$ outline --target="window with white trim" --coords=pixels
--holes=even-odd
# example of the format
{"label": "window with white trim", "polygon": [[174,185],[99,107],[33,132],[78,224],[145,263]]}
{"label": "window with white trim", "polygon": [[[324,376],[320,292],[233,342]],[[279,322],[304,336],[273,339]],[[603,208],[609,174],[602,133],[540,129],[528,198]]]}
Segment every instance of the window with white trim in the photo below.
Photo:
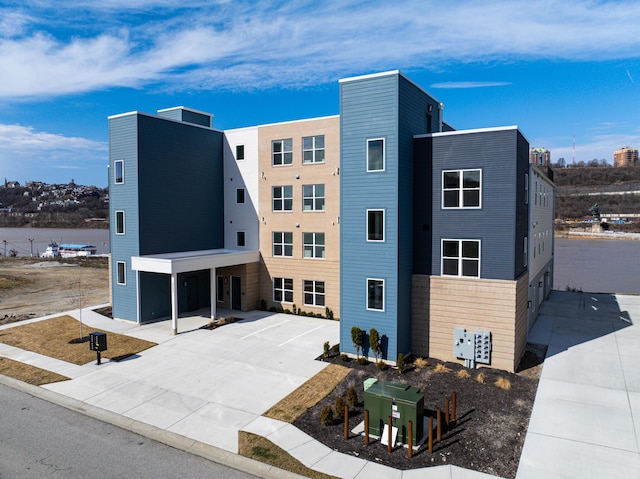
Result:
{"label": "window with white trim", "polygon": [[126,262],[121,261],[117,261],[117,284],[122,285],[126,285]]}
{"label": "window with white trim", "polygon": [[303,258],[325,258],[325,233],[303,233]]}
{"label": "window with white trim", "polygon": [[293,143],[292,139],[284,139],[280,140],[276,140],[272,141],[272,165],[275,166],[288,165],[292,164],[292,151]]}
{"label": "window with white trim", "polygon": [[441,274],[444,276],[480,277],[480,240],[460,240],[442,239]]}
{"label": "window with white trim", "polygon": [[123,184],[124,182],[124,160],[116,160],[114,163],[114,183],[117,184]]}
{"label": "window with white trim", "polygon": [[325,188],[324,184],[313,184],[311,185],[303,185],[303,211],[325,211]]}
{"label": "window with white trim", "polygon": [[243,145],[236,145],[236,159],[237,161],[241,161],[245,159],[245,146]]}
{"label": "window with white trim", "polygon": [[366,309],[369,310],[384,311],[384,279],[367,278],[367,298]]}
{"label": "window with white trim", "polygon": [[382,242],[384,241],[385,231],[385,210],[366,210],[366,219],[367,241]]}
{"label": "window with white trim", "polygon": [[273,300],[277,302],[293,302],[293,278],[281,278],[277,277],[273,279]]}
{"label": "window with white trim", "polygon": [[273,232],[273,256],[292,257],[293,255],[293,232]]}
{"label": "window with white trim", "polygon": [[469,170],[447,170],[442,172],[442,208],[481,208],[481,195],[482,173],[481,169],[471,169]]}
{"label": "window with white trim", "polygon": [[244,204],[245,202],[245,189],[243,188],[237,188],[236,191],[236,203],[239,204]]}
{"label": "window with white trim", "polygon": [[288,185],[289,186],[274,186],[272,190],[273,206],[273,211],[292,211],[293,199],[292,186]]}
{"label": "window with white trim", "polygon": [[383,138],[378,138],[376,139],[367,139],[367,157],[366,159],[367,163],[367,171],[385,171],[385,142]]}
{"label": "window with white trim", "polygon": [[304,137],[302,138],[303,150],[303,164],[316,163],[320,163],[325,161],[325,152],[324,135],[316,135],[318,136]]}
{"label": "window with white trim", "polygon": [[304,301],[304,305],[321,306],[325,306],[325,285],[324,281],[305,280],[303,281]]}
{"label": "window with white trim", "polygon": [[125,213],[123,210],[119,210],[115,212],[115,234],[120,235],[124,235],[125,233]]}

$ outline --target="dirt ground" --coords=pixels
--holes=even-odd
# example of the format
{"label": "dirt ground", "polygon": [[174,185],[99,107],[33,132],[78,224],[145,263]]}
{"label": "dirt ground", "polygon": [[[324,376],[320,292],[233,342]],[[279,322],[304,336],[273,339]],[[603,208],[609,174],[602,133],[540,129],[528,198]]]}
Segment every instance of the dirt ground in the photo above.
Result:
{"label": "dirt ground", "polygon": [[24,258],[0,258],[0,324],[76,309],[81,305],[86,306],[109,302],[108,259],[103,257],[89,258],[59,259]]}
{"label": "dirt ground", "polygon": [[[468,370],[470,377],[459,377],[458,372],[466,369],[459,365],[428,358],[429,365],[420,369],[410,366],[404,374],[390,368],[381,372],[374,363],[363,366],[353,359],[343,362],[337,354],[328,360],[353,369],[332,393],[293,422],[295,426],[335,450],[399,469],[410,469],[450,464],[507,478],[515,477],[537,388],[540,365],[545,352],[532,345],[525,356],[525,371],[515,374],[484,368]],[[429,454],[426,442],[409,460],[406,447],[395,447],[390,454],[386,447],[373,438],[369,445],[365,447],[363,437],[350,434],[350,439],[344,440],[343,422],[335,421],[331,426],[322,426],[320,418],[321,410],[328,405],[335,409],[335,401],[339,396],[345,399],[348,388],[353,386],[358,394],[358,404],[349,411],[349,432],[364,420],[363,383],[366,378],[406,383],[419,388],[425,397],[425,415],[434,415],[438,407],[444,412],[447,397],[451,399],[453,391],[457,396],[456,425],[442,431],[442,442],[436,443],[434,434],[433,454]],[[510,390],[502,389],[494,384],[501,378],[510,382]],[[437,372],[437,364],[443,364],[449,371]],[[483,384],[477,380],[480,372],[485,376]]]}

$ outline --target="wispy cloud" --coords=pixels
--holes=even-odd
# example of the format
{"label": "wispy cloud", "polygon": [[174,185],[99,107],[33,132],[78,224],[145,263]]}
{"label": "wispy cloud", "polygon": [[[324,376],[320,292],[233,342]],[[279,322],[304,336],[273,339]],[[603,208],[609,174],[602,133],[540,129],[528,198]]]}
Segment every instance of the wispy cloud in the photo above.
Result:
{"label": "wispy cloud", "polygon": [[[612,164],[614,151],[628,145],[636,145],[640,132],[635,131],[630,134],[610,134],[594,135],[587,138],[576,137],[575,152],[575,162],[583,161],[586,162],[596,159],[600,160],[605,159],[608,163]],[[570,164],[574,156],[573,143],[573,137],[559,138],[543,139],[539,138],[532,141],[532,146],[542,146],[551,150],[552,161],[556,161],[560,158],[564,158],[566,163]]]}
{"label": "wispy cloud", "polygon": [[[153,84],[168,89],[261,89],[276,86],[294,88],[328,82],[342,76],[392,68],[425,69],[442,64],[546,59],[591,60],[638,58],[640,36],[635,35],[640,9],[638,1],[485,1],[442,2],[423,0],[390,1],[334,0],[322,2],[307,0],[250,2],[193,0],[184,5],[168,0],[111,0],[84,2],[30,2],[29,8],[0,8],[0,18],[15,18],[19,22],[0,21],[0,98],[16,100],[97,90],[121,86],[137,88]],[[502,82],[456,82],[439,88],[476,88],[484,86],[502,86]]]}
{"label": "wispy cloud", "polygon": [[462,81],[458,82],[445,82],[432,84],[430,88],[439,89],[465,89],[480,88],[493,87],[508,86],[512,84],[511,82],[479,81],[475,82],[469,81]]}

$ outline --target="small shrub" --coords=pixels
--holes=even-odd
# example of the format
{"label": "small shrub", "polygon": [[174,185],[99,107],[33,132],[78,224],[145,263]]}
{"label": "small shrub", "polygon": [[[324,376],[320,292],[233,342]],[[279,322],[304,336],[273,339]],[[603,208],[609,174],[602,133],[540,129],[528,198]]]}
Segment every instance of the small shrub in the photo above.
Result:
{"label": "small shrub", "polygon": [[415,359],[413,363],[416,368],[421,369],[425,368],[429,366],[429,364],[427,360],[421,357]]}
{"label": "small shrub", "polygon": [[369,362],[366,357],[361,356],[360,358],[359,356],[357,360],[360,365],[367,365]]}
{"label": "small shrub", "polygon": [[293,314],[296,314],[297,310],[296,304],[293,304],[292,307]]}
{"label": "small shrub", "polygon": [[269,308],[269,311],[274,313],[277,312],[277,308],[274,306],[273,306]]}
{"label": "small shrub", "polygon": [[283,313],[284,311],[282,307],[283,306],[278,306],[277,308],[277,312],[279,313]]}
{"label": "small shrub", "polygon": [[341,353],[340,356],[341,361],[345,362],[349,360],[349,358],[347,354],[345,353]]}
{"label": "small shrub", "polygon": [[288,309],[284,309],[283,313],[284,312],[286,314],[291,314],[291,310]]}
{"label": "small shrub", "polygon": [[484,384],[485,382],[485,375],[483,373],[479,373],[476,378],[476,381],[479,383]]}
{"label": "small shrub", "polygon": [[405,371],[406,367],[403,353],[401,353],[398,355],[397,362],[397,367],[398,371],[402,374]]}
{"label": "small shrub", "polygon": [[443,364],[441,363],[438,363],[434,369],[434,372],[439,373],[447,373],[451,371],[451,369],[450,369]]}
{"label": "small shrub", "polygon": [[388,366],[384,361],[379,361],[377,362],[376,363],[376,367],[381,371],[387,370]]}
{"label": "small shrub", "polygon": [[332,406],[327,405],[322,409],[320,417],[321,423],[322,425],[327,426],[332,424],[333,422],[333,411],[331,407]]}
{"label": "small shrub", "polygon": [[344,400],[341,396],[336,399],[335,404],[335,409],[334,418],[341,421],[344,420],[344,414],[345,402]]}
{"label": "small shrub", "polygon": [[371,349],[374,354],[377,363],[380,351],[381,339],[378,332],[375,328],[371,328],[369,334],[369,341]]}
{"label": "small shrub", "polygon": [[333,312],[329,307],[325,307],[325,314],[326,318],[332,320],[334,316]]}
{"label": "small shrub", "polygon": [[326,341],[323,346],[323,356],[324,358],[328,358],[329,356],[330,348],[331,350],[329,341]]}
{"label": "small shrub", "polygon": [[357,392],[353,386],[352,386],[348,389],[346,399],[347,397],[347,401],[351,406],[355,406],[358,402]]}
{"label": "small shrub", "polygon": [[356,355],[359,359],[359,354],[364,342],[363,331],[358,327],[354,325],[351,329],[351,336],[354,347],[356,351]]}
{"label": "small shrub", "polygon": [[465,379],[470,377],[470,373],[465,369],[463,369],[457,372],[456,376],[461,379]]}
{"label": "small shrub", "polygon": [[315,316],[317,318],[323,318],[322,314],[320,313],[316,313]]}
{"label": "small shrub", "polygon": [[338,353],[339,351],[339,343],[338,343],[331,346],[330,351],[333,353]]}
{"label": "small shrub", "polygon": [[508,379],[501,377],[499,377],[495,382],[494,384],[501,389],[506,390],[510,390],[511,388],[511,383]]}

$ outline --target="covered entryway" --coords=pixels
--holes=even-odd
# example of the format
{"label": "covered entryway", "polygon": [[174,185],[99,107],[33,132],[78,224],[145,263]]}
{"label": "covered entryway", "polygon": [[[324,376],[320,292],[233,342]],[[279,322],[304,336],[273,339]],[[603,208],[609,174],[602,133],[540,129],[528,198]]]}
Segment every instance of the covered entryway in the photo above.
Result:
{"label": "covered entryway", "polygon": [[[149,315],[149,311],[159,311],[158,315],[167,316],[161,313],[170,305],[169,315],[172,320],[172,330],[175,335],[178,331],[178,315],[182,305],[189,311],[197,309],[208,303],[211,309],[211,319],[216,318],[217,292],[216,269],[259,262],[259,251],[242,251],[218,249],[141,256],[132,258],[132,268],[138,275],[136,300],[137,304],[138,323]],[[232,309],[241,309],[242,293],[240,276],[232,276]],[[167,304],[167,292],[171,301]]]}

